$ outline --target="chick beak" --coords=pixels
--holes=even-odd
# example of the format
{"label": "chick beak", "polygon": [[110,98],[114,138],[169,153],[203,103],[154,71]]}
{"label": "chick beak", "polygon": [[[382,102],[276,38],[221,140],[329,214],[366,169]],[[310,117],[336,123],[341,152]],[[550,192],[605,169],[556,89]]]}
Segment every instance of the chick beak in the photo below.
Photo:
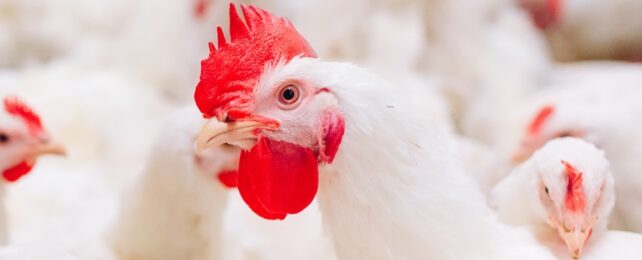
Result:
{"label": "chick beak", "polygon": [[249,149],[255,145],[261,130],[278,130],[278,123],[273,120],[267,120],[264,118],[248,118],[232,122],[222,122],[214,118],[206,123],[202,128],[196,139],[196,144],[197,154],[207,149],[224,145],[238,146],[242,149]]}
{"label": "chick beak", "polygon": [[579,229],[571,231],[559,230],[560,235],[565,242],[570,253],[574,259],[578,259],[583,249],[583,247],[589,236],[590,232],[582,231]]}

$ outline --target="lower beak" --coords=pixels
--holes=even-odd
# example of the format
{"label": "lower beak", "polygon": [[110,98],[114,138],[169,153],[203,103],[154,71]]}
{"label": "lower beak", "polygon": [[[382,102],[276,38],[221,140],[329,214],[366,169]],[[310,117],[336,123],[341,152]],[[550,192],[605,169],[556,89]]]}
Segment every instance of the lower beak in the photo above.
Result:
{"label": "lower beak", "polygon": [[565,242],[567,246],[569,251],[575,260],[579,257],[583,249],[583,247],[588,237],[589,233],[585,232],[581,232],[579,229],[575,231],[565,232],[564,231],[560,232],[562,238]]}
{"label": "lower beak", "polygon": [[230,145],[237,146],[243,149],[250,149],[257,141],[259,132],[264,129],[269,130],[274,130],[278,129],[278,124],[276,124],[272,121],[248,119],[244,119],[241,121],[227,123],[221,122],[215,118],[208,121],[202,128],[196,139],[196,148],[198,153],[204,150],[226,144]]}
{"label": "lower beak", "polygon": [[38,145],[35,150],[33,156],[35,158],[45,154],[55,155],[66,156],[66,151],[65,147],[61,144],[56,142],[48,141],[47,141]]}

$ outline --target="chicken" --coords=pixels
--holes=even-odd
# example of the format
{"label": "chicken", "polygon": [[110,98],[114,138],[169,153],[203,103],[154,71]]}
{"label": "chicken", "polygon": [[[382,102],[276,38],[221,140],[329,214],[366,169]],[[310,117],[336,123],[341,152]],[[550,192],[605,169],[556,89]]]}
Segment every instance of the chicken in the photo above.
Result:
{"label": "chicken", "polygon": [[642,57],[642,35],[640,29],[642,25],[642,19],[639,15],[642,10],[642,2],[635,0],[613,0],[609,1],[591,0],[520,0],[531,13],[533,18],[543,31],[546,36],[555,59],[561,61],[572,61],[592,59],[616,59],[628,61],[639,61]]}
{"label": "chicken", "polygon": [[40,178],[28,178],[10,187],[6,202],[11,233],[11,245],[29,245],[43,241],[56,241],[60,248],[68,254],[81,259],[105,259],[103,254],[94,254],[105,247],[99,232],[103,232],[112,219],[117,207],[117,196],[122,186],[135,176],[143,165],[154,135],[159,131],[161,118],[167,111],[165,106],[154,93],[136,85],[145,83],[128,78],[116,68],[98,69],[78,61],[60,60],[53,63],[18,71],[4,71],[0,78],[1,85],[8,86],[8,91],[28,96],[37,110],[47,112],[46,124],[51,134],[66,145],[70,154],[68,160],[38,160],[39,167],[32,169]]}
{"label": "chicken", "polygon": [[[132,10],[135,14],[119,36],[112,40],[114,43],[113,58],[108,61],[130,72],[128,76],[147,82],[146,87],[150,87],[161,94],[173,103],[184,104],[189,101],[191,97],[186,89],[178,86],[195,86],[199,70],[197,60],[207,53],[207,48],[199,44],[210,39],[210,32],[215,30],[213,25],[220,13],[220,1],[202,0],[175,0],[165,1],[161,4],[153,0],[139,0],[132,3]],[[203,13],[195,14],[195,8],[199,5],[203,5]]]}
{"label": "chicken", "polygon": [[[624,259],[634,259],[642,256],[642,235],[630,233],[607,231],[607,226],[615,201],[615,190],[613,177],[604,153],[592,144],[577,138],[567,137],[552,140],[548,142],[517,168],[494,189],[492,202],[496,205],[501,220],[509,224],[529,227],[543,243],[547,244],[562,259],[568,258],[597,259],[609,252],[610,258],[618,255]],[[568,251],[560,250],[565,242]],[[621,239],[623,243],[610,243]]]}
{"label": "chicken", "polygon": [[527,16],[513,1],[497,0],[476,1],[456,0],[445,1],[441,0],[424,1],[424,17],[428,40],[428,44],[423,56],[422,63],[429,71],[443,78],[442,90],[448,99],[452,111],[452,115],[457,124],[460,133],[478,140],[484,144],[494,146],[506,130],[496,126],[500,124],[505,112],[516,105],[521,100],[539,87],[541,82],[549,71],[551,66],[547,46]]}
{"label": "chicken", "polygon": [[[3,99],[3,108],[0,112],[0,159],[0,167],[4,181],[8,183],[15,182],[31,171],[35,164],[36,160],[39,156],[47,154],[64,155],[65,151],[63,146],[53,141],[43,126],[39,116],[28,106],[22,101],[16,97],[8,96]],[[5,244],[8,240],[6,217],[4,203],[4,183],[2,186],[3,204],[0,208],[0,243]]]}
{"label": "chicken", "polygon": [[517,258],[553,259],[551,253],[537,244],[525,230],[502,225],[486,205],[484,197],[472,181],[459,167],[456,156],[450,152],[451,136],[440,127],[418,118],[413,106],[392,86],[368,72],[348,63],[330,62],[319,59],[307,42],[288,21],[255,7],[241,5],[246,24],[237,13],[235,6],[230,5],[230,41],[226,41],[221,28],[217,47],[210,43],[210,56],[202,62],[201,79],[195,91],[196,104],[205,117],[210,119],[197,138],[197,147],[204,149],[221,146],[241,148],[238,172],[238,189],[245,202],[257,214],[267,219],[284,219],[305,209],[318,193],[323,220],[332,235],[339,259],[513,259]]}
{"label": "chicken", "polygon": [[642,92],[635,82],[639,81],[641,68],[629,66],[628,70],[623,69],[598,71],[590,66],[582,68],[573,67],[574,71],[585,71],[578,74],[569,73],[570,67],[560,76],[552,80],[547,90],[539,93],[527,102],[529,105],[524,106],[526,112],[519,113],[519,117],[528,118],[528,122],[519,124],[523,132],[517,141],[511,141],[513,160],[517,162],[526,158],[550,139],[557,137],[571,136],[581,138],[593,143],[606,152],[607,157],[611,164],[616,182],[616,194],[618,198],[610,224],[611,228],[642,232],[642,207],[640,207],[642,180],[639,176],[640,168],[638,162],[642,152],[638,145],[630,145],[633,140],[640,140],[642,137],[636,124],[642,119],[642,107],[639,102]]}
{"label": "chicken", "polygon": [[121,197],[121,208],[109,237],[115,251],[122,259],[221,259],[222,218],[227,199],[227,191],[217,178],[231,174],[227,171],[235,170],[238,153],[230,152],[224,149],[210,150],[202,154],[194,154],[194,139],[203,121],[199,114],[188,108],[179,110],[169,117],[162,133],[158,138],[143,173]]}
{"label": "chicken", "polygon": [[118,35],[127,27],[127,23],[132,17],[132,2],[138,1],[120,0],[101,0],[86,2],[70,0],[34,0],[22,1],[0,0],[0,34],[4,36],[0,40],[0,67],[29,67],[25,65],[38,65],[42,62],[52,62],[62,58],[73,57],[81,59],[91,60],[108,51],[102,47],[110,44],[114,36]]}

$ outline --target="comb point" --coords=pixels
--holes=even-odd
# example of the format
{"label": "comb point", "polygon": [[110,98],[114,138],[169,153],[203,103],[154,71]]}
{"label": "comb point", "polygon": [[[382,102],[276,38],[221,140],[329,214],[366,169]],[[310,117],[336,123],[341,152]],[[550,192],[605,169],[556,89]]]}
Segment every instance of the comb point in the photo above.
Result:
{"label": "comb point", "polygon": [[226,41],[224,33],[221,27],[219,25],[217,28],[217,38],[218,48],[221,49],[227,46],[227,41]]}
{"label": "comb point", "polygon": [[233,42],[239,39],[249,37],[249,32],[245,24],[239,15],[234,4],[230,4],[230,8],[229,12],[230,18],[230,31],[231,41]]}

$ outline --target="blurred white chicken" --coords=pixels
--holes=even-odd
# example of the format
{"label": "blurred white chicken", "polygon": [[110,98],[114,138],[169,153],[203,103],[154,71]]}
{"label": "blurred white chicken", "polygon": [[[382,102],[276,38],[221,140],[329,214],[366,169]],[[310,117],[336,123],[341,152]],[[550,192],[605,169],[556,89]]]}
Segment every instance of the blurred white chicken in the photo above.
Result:
{"label": "blurred white chicken", "polygon": [[122,259],[222,259],[222,226],[224,209],[227,202],[227,191],[215,176],[230,170],[236,170],[236,159],[239,153],[229,149],[212,150],[199,155],[195,154],[194,141],[203,120],[199,113],[190,107],[174,112],[164,125],[162,133],[156,140],[151,156],[147,161],[144,172],[120,198],[120,210],[109,238],[114,249]]}
{"label": "blurred white chicken", "polygon": [[[551,140],[538,150],[526,161],[519,166],[494,189],[492,202],[497,208],[501,220],[512,225],[529,227],[542,243],[550,247],[560,258],[564,258],[601,259],[605,255],[619,259],[637,259],[642,257],[642,235],[630,233],[607,231],[607,225],[615,200],[615,191],[613,177],[603,152],[591,144],[577,138],[568,137]],[[623,243],[611,243],[619,240]]]}
{"label": "blurred white chicken", "polygon": [[22,1],[0,0],[0,36],[0,63],[0,67],[34,65],[44,62],[54,61],[58,58],[72,56],[97,62],[97,57],[103,57],[108,54],[104,49],[96,50],[107,44],[111,44],[113,38],[121,34],[126,27],[132,16],[131,1],[127,0],[107,0],[85,1],[63,0],[28,0]]}
{"label": "blurred white chicken", "polygon": [[510,110],[522,98],[538,87],[540,82],[549,70],[550,64],[546,45],[527,15],[512,1],[501,0],[471,1],[462,0],[450,1],[435,0],[425,2],[424,18],[429,42],[428,47],[423,57],[425,67],[443,77],[445,85],[444,91],[449,100],[454,118],[463,134],[477,139],[486,144],[495,144],[506,129],[496,127],[502,119],[504,111]]}
{"label": "blurred white chicken", "polygon": [[47,65],[14,71],[4,71],[0,76],[0,84],[4,86],[21,86],[1,90],[5,92],[13,92],[30,98],[38,111],[47,111],[46,124],[54,135],[67,145],[70,159],[63,161],[52,161],[44,160],[33,170],[42,178],[27,178],[12,187],[7,199],[9,225],[12,230],[10,245],[33,245],[39,249],[43,241],[55,241],[55,247],[72,256],[84,259],[95,259],[109,254],[98,235],[112,219],[116,206],[117,190],[132,177],[132,172],[136,172],[143,163],[151,140],[146,136],[153,136],[159,130],[160,118],[165,111],[165,105],[154,93],[136,85],[145,83],[125,77],[118,69],[97,69],[93,66],[86,66],[85,61],[58,60]]}
{"label": "blurred white chicken", "polygon": [[3,179],[0,185],[0,244],[5,245],[8,241],[7,222],[4,203],[5,197],[5,184],[16,181],[31,171],[35,164],[38,157],[47,154],[53,154],[64,155],[65,151],[64,147],[52,140],[48,133],[44,128],[39,116],[28,106],[22,101],[16,97],[7,96],[3,100],[3,105],[0,111],[0,159],[0,169]]}
{"label": "blurred white chicken", "polygon": [[642,18],[640,14],[642,10],[642,2],[637,0],[611,0],[607,1],[597,0],[520,0],[533,15],[533,16],[545,33],[555,58],[561,61],[571,61],[593,59],[616,59],[630,61],[642,61]]}

